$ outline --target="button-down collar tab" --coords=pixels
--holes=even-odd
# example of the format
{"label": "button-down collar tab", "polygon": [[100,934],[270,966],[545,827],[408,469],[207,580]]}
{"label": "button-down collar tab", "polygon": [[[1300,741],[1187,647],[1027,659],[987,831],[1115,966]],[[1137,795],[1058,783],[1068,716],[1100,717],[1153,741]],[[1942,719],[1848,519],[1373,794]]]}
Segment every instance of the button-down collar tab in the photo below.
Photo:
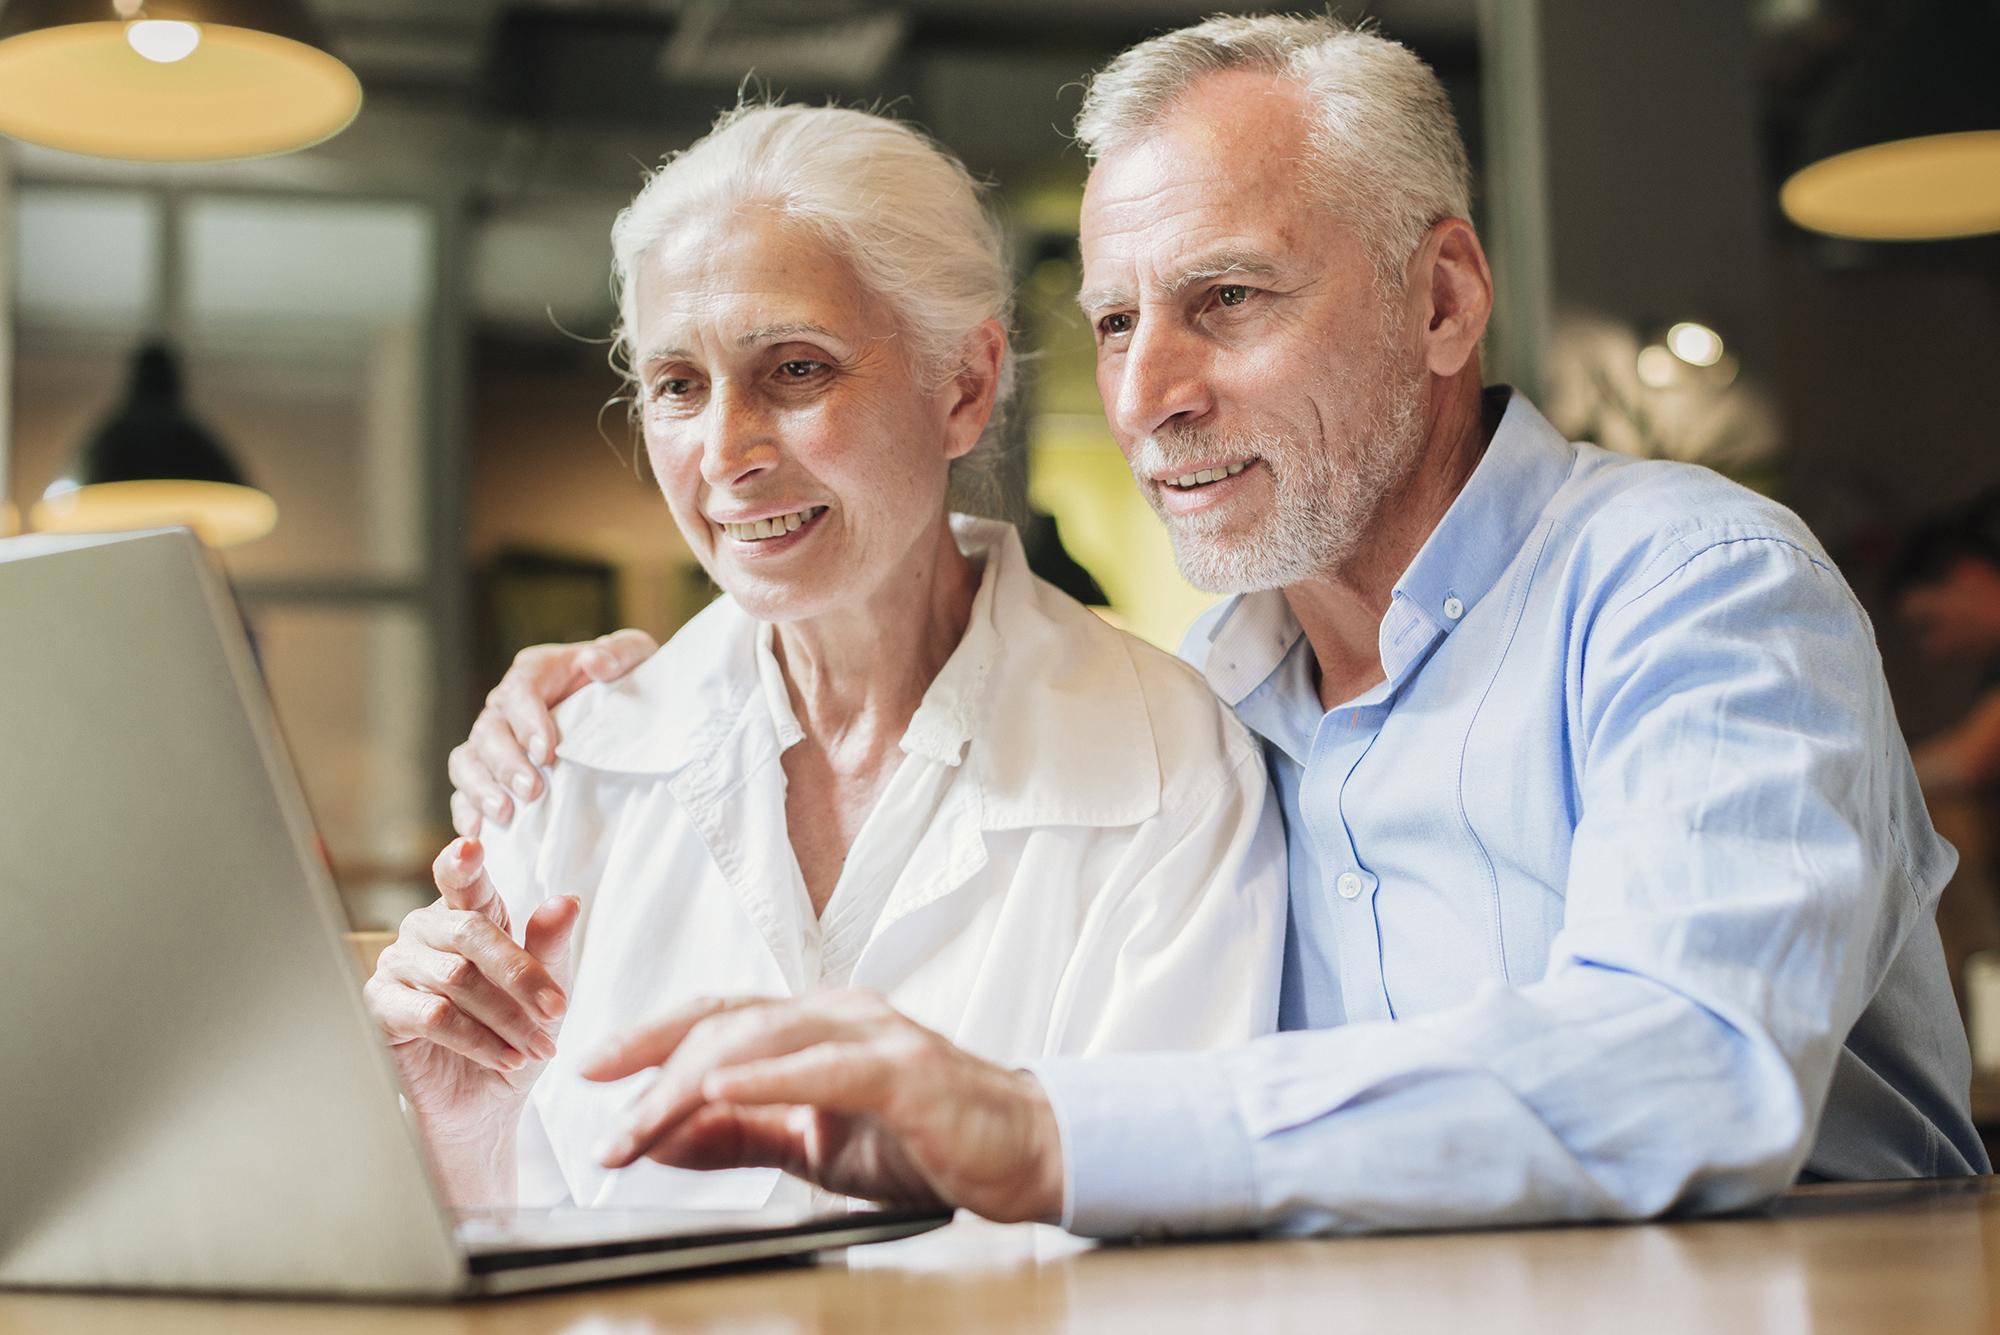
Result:
{"label": "button-down collar tab", "polygon": [[1396,595],[1439,632],[1447,635],[1468,618],[1526,542],[1548,504],[1571,472],[1578,452],[1524,396],[1503,386],[1487,392],[1509,395],[1507,405],[1488,448],[1452,504],[1395,586]]}

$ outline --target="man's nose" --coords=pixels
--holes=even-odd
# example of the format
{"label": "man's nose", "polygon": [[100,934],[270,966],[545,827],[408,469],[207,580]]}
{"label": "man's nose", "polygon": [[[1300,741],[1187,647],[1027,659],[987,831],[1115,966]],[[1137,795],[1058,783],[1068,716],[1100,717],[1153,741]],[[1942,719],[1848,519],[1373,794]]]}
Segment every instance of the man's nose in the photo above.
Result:
{"label": "man's nose", "polygon": [[1195,332],[1158,318],[1140,323],[1120,365],[1114,407],[1114,423],[1127,438],[1137,439],[1152,435],[1171,424],[1190,423],[1207,416],[1213,407],[1208,346]]}
{"label": "man's nose", "polygon": [[775,435],[766,416],[739,394],[719,387],[710,399],[704,431],[701,467],[704,481],[712,487],[727,487],[741,483],[775,466],[779,455]]}

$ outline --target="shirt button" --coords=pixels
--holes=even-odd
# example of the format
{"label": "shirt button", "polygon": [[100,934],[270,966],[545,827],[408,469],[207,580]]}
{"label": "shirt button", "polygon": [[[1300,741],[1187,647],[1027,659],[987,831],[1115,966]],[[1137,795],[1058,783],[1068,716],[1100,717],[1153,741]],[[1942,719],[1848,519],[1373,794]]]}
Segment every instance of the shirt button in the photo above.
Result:
{"label": "shirt button", "polygon": [[1457,596],[1450,596],[1445,599],[1443,605],[1443,612],[1446,618],[1453,621],[1460,619],[1464,613],[1464,604]]}
{"label": "shirt button", "polygon": [[1343,873],[1337,880],[1336,885],[1338,893],[1342,898],[1351,900],[1357,897],[1362,889],[1362,880],[1355,872]]}

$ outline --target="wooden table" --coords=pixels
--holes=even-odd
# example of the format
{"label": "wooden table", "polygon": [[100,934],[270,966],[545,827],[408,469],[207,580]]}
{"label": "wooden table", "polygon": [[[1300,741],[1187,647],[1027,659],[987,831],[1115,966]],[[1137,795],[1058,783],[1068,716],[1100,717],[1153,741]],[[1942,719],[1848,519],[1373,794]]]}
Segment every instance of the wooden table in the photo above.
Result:
{"label": "wooden table", "polygon": [[933,1332],[946,1330],[1260,1334],[1264,1332],[1558,1332],[1998,1332],[1993,1275],[2000,1264],[2000,1193],[1985,1179],[1947,1184],[1882,1184],[1801,1188],[1761,1215],[1675,1223],[1320,1240],[1090,1247],[1044,1227],[1004,1228],[966,1219],[932,1236],[862,1249],[818,1264],[641,1283],[462,1305],[423,1307],[0,1293],[0,1335],[135,1330],[155,1335],[266,1332],[487,1335],[651,1335],[668,1332]]}

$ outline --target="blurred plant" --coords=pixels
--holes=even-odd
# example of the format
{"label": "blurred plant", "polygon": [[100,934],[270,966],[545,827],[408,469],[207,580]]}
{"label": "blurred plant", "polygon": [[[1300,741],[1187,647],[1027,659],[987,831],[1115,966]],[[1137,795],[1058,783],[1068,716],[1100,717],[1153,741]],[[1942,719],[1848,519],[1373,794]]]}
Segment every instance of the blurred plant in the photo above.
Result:
{"label": "blurred plant", "polygon": [[1701,464],[1759,490],[1768,491],[1776,478],[1776,458],[1780,441],[1777,414],[1767,394],[1755,382],[1740,375],[1738,363],[1715,332],[1689,321],[1643,334],[1632,326],[1591,313],[1571,312],[1560,320],[1550,363],[1549,417],[1566,435],[1634,456]]}

